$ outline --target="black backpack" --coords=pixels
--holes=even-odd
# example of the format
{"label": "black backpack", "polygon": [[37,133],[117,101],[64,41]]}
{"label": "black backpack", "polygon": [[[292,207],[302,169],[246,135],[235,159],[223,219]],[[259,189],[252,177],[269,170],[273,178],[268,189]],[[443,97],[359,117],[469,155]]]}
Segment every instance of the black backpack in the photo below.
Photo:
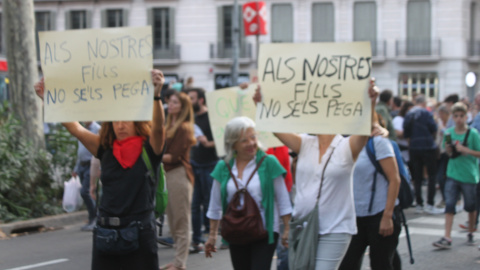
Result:
{"label": "black backpack", "polygon": [[[400,187],[398,195],[399,203],[399,208],[404,209],[409,208],[413,204],[414,198],[414,191],[411,184],[411,177],[408,168],[405,164],[401,155],[401,152],[398,145],[395,141],[389,140],[394,150],[400,177],[401,181]],[[386,179],[386,176],[383,171],[379,163],[376,159],[375,148],[374,149],[373,136],[368,141],[366,147],[366,151],[369,158],[376,170],[376,172],[374,176],[374,180],[372,188],[372,193],[370,202],[369,207],[369,212],[372,206],[375,189],[376,179],[377,173],[382,174]]]}

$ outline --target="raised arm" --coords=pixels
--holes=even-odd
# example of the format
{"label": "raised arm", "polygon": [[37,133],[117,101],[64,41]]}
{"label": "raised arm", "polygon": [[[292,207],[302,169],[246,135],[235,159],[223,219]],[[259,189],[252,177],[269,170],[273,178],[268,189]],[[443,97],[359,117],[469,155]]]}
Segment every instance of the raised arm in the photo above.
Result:
{"label": "raised arm", "polygon": [[[92,155],[96,156],[100,142],[100,136],[91,132],[87,129],[82,126],[79,122],[70,122],[61,124],[69,131],[70,135],[71,134],[77,138],[87,149]],[[37,95],[39,97],[43,100],[44,96],[44,77],[40,81],[34,84],[34,88]]]}
{"label": "raised arm", "polygon": [[[349,138],[350,147],[352,152],[352,156],[354,160],[356,160],[360,152],[363,148],[365,145],[367,141],[369,136],[353,135]],[[368,89],[368,93],[369,97],[371,100],[371,116],[372,127],[376,126],[375,125],[374,117],[376,100],[379,94],[379,91],[377,86],[375,86],[375,80],[373,77],[370,81],[370,85]]]}
{"label": "raised arm", "polygon": [[69,132],[71,134],[77,138],[87,149],[92,155],[96,156],[97,154],[98,149],[100,145],[100,136],[97,134],[92,133],[92,132],[85,128],[78,122],[70,122],[66,123],[62,123],[62,124]]}
{"label": "raised arm", "polygon": [[[286,146],[294,152],[298,154],[300,150],[301,146],[301,138],[298,134],[290,133],[274,133],[276,132],[272,133]],[[253,102],[254,100],[255,105],[262,101],[262,96],[260,86],[258,86],[253,97]]]}
{"label": "raised arm", "polygon": [[164,76],[162,72],[155,68],[152,72],[152,79],[154,86],[154,99],[153,106],[152,127],[150,137],[150,144],[152,147],[155,154],[157,155],[161,154],[163,149],[165,138],[165,131],[164,122],[165,118],[163,106],[162,102],[160,98],[162,89],[164,82]]}

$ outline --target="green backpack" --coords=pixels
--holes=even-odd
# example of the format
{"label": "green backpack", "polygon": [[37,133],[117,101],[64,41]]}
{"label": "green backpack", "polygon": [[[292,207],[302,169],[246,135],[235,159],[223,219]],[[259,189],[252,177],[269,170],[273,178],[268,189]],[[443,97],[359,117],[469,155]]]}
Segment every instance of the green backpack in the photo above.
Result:
{"label": "green backpack", "polygon": [[158,179],[158,183],[156,188],[155,199],[155,206],[154,208],[155,216],[158,217],[164,214],[168,201],[168,192],[166,187],[165,174],[163,163],[160,163],[156,175],[153,169],[147,153],[144,147],[142,150],[142,158],[146,166],[149,171],[149,173],[152,178],[152,182],[155,183],[155,174]]}

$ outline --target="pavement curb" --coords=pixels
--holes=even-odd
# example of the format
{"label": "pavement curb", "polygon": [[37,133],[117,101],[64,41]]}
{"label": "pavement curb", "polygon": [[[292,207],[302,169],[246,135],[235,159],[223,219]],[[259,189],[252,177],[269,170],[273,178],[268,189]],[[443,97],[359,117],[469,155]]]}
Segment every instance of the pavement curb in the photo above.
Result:
{"label": "pavement curb", "polygon": [[35,227],[58,228],[83,222],[88,219],[88,214],[86,210],[71,213],[59,214],[61,215],[48,216],[40,218],[22,221],[14,222],[10,223],[0,224],[0,239],[9,238],[13,230],[25,229],[31,227]]}

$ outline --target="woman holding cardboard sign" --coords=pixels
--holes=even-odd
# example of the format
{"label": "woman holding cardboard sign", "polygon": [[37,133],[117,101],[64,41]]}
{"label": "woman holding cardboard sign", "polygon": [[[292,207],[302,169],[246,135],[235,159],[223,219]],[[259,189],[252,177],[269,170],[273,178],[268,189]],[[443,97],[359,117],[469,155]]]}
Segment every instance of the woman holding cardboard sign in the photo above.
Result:
{"label": "woman holding cardboard sign", "polygon": [[[93,155],[100,159],[102,168],[101,175],[103,186],[103,194],[98,206],[97,221],[93,236],[92,269],[158,269],[158,263],[154,209],[154,201],[157,182],[156,177],[150,177],[145,161],[149,160],[153,168],[157,168],[161,162],[165,136],[164,119],[164,111],[160,98],[160,94],[164,81],[164,76],[160,70],[152,70],[152,78],[155,88],[154,93],[153,116],[151,122],[138,122],[126,121],[104,122],[100,130],[99,135],[91,133],[77,122],[63,123],[69,132],[80,140]],[[44,79],[34,85],[37,96],[43,99],[44,93]]]}
{"label": "woman holding cardboard sign", "polygon": [[[368,136],[353,135],[346,138],[340,135],[302,135],[282,133],[273,133],[277,138],[298,155],[296,171],[296,192],[289,241],[289,269],[311,269],[334,270],[338,268],[351,240],[351,236],[357,232],[356,226],[351,175],[356,159],[368,140]],[[372,78],[368,92],[374,109],[376,99],[379,94]],[[256,103],[260,102],[262,97],[259,87],[253,98]],[[309,238],[304,236],[308,243],[298,243],[299,239],[308,232],[312,232]],[[384,133],[386,130],[380,129],[375,123],[375,133]],[[309,244],[312,248],[306,250],[300,250]],[[296,224],[296,220],[303,221]],[[374,110],[372,108],[372,119]],[[299,268],[302,264],[304,268]]]}

